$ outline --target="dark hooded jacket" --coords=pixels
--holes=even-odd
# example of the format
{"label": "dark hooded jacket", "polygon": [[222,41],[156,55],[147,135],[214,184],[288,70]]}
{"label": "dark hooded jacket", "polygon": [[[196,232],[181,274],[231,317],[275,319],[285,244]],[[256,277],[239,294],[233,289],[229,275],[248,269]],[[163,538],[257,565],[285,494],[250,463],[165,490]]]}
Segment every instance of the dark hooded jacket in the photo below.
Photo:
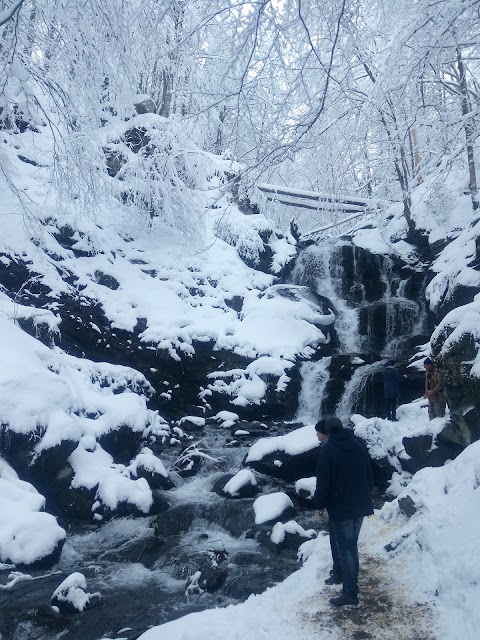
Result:
{"label": "dark hooded jacket", "polygon": [[322,444],[319,450],[316,473],[317,479],[314,501],[315,507],[321,510],[326,509],[330,517],[338,520],[351,519],[371,515],[373,511],[371,492],[373,485],[373,477],[370,459],[364,444],[349,429],[344,429],[329,436],[329,440]]}
{"label": "dark hooded jacket", "polygon": [[399,382],[403,380],[402,374],[396,369],[392,366],[385,367],[383,372],[384,386],[384,398],[398,398],[400,394],[400,389]]}

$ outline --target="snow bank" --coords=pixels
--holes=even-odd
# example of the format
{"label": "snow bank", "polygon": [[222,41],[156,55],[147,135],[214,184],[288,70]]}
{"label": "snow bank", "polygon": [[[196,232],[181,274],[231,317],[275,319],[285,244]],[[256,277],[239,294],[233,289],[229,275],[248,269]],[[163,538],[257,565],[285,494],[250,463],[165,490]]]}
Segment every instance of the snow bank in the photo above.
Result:
{"label": "snow bank", "polygon": [[[471,366],[469,373],[473,376],[480,378],[480,294],[478,294],[472,303],[459,307],[448,313],[438,326],[432,335],[431,340],[433,344],[441,335],[448,335],[442,344],[441,354],[446,355],[459,342],[466,337],[473,342],[474,349],[476,353],[474,360],[466,364]],[[480,275],[479,277],[479,287],[480,285]]]}
{"label": "snow bank", "polygon": [[34,457],[66,440],[79,443],[69,458],[74,474],[71,487],[92,489],[98,485],[96,498],[113,511],[121,501],[132,504],[146,514],[153,501],[151,491],[145,479],[136,479],[137,467],[140,462],[153,466],[158,473],[165,476],[166,472],[160,460],[147,455],[146,451],[129,466],[115,464],[112,456],[97,443],[100,437],[123,426],[140,435],[147,431],[153,432],[163,422],[157,414],[147,409],[145,395],[154,391],[142,374],[127,367],[94,362],[70,356],[55,348],[51,349],[23,331],[12,322],[0,315],[0,416],[10,430],[26,435],[35,434],[35,440],[32,446]]}
{"label": "snow bank", "polygon": [[0,457],[0,561],[27,565],[32,564],[52,554],[65,539],[66,533],[57,523],[56,519],[51,515],[43,512],[45,504],[45,498],[37,492],[32,485],[19,479],[15,471]]}
{"label": "snow bank", "polygon": [[418,510],[407,523],[400,513],[397,500],[384,506],[382,514],[386,521],[399,527],[395,544],[399,557],[414,553],[421,558],[428,571],[422,575],[428,589],[437,596],[440,604],[448,611],[449,629],[445,633],[445,637],[477,638],[480,625],[480,557],[478,551],[478,532],[480,528],[480,441],[468,446],[452,463],[440,468],[425,468],[417,473],[398,499],[409,494],[414,501]]}

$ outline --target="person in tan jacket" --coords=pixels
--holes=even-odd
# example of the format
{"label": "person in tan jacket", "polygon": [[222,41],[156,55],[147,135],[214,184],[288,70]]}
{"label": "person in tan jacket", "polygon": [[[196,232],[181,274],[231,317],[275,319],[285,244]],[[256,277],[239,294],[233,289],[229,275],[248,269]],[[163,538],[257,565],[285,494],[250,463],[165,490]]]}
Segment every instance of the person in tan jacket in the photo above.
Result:
{"label": "person in tan jacket", "polygon": [[435,366],[431,358],[426,358],[424,361],[425,373],[425,392],[424,397],[428,399],[428,411],[429,419],[432,420],[435,418],[445,416],[446,402],[444,391],[444,379],[442,371]]}

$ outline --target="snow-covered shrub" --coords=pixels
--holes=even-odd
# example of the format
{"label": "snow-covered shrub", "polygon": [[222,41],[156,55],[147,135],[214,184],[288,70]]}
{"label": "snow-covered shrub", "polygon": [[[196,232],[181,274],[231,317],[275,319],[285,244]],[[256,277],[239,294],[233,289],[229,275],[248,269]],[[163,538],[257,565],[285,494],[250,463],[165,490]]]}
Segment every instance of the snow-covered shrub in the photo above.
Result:
{"label": "snow-covered shrub", "polygon": [[232,246],[234,246],[242,260],[250,266],[255,267],[259,262],[264,249],[264,241],[272,234],[272,226],[263,215],[256,215],[246,216],[240,213],[237,209],[232,207],[231,212],[218,220],[215,226],[217,236]]}

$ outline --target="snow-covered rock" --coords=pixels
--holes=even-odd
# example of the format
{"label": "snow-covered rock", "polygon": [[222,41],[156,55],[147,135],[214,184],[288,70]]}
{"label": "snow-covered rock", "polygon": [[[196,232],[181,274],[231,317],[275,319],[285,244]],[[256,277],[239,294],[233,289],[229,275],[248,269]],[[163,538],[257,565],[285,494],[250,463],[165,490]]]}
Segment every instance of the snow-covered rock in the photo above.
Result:
{"label": "snow-covered rock", "polygon": [[253,507],[255,514],[255,524],[258,525],[279,520],[290,516],[294,511],[294,507],[290,498],[284,492],[275,492],[273,493],[260,496],[255,500]]}
{"label": "snow-covered rock", "polygon": [[64,614],[81,613],[86,609],[100,604],[102,599],[98,592],[92,593],[87,593],[87,584],[85,576],[82,573],[76,572],[69,575],[57,588],[52,595],[51,602],[52,606],[58,607],[60,613]]}
{"label": "snow-covered rock", "polygon": [[227,483],[223,486],[222,491],[223,494],[230,497],[235,498],[251,497],[258,491],[257,482],[253,473],[248,469],[242,469],[229,479]]}
{"label": "snow-covered rock", "polygon": [[313,426],[309,425],[292,431],[285,435],[259,439],[249,450],[245,462],[249,466],[258,471],[264,473],[290,481],[305,477],[312,477],[315,471],[318,454],[318,440]]}
{"label": "snow-covered rock", "polygon": [[15,471],[0,457],[0,511],[2,515],[0,519],[0,563],[11,563],[22,566],[45,567],[49,566],[58,560],[67,534],[57,523],[56,518],[49,514],[44,512],[45,498],[37,492],[33,485],[19,479]]}

